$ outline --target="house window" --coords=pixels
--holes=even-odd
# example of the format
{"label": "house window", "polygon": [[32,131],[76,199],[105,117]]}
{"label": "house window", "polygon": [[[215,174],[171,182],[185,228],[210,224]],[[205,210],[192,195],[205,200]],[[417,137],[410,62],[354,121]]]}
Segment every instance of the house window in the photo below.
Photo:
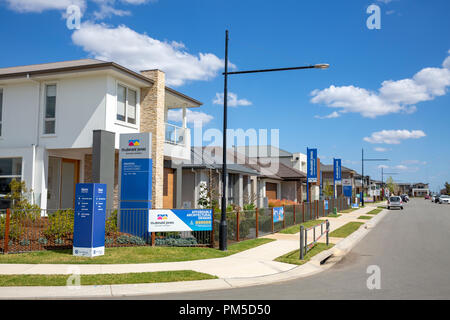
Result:
{"label": "house window", "polygon": [[2,117],[3,101],[3,89],[0,88],[0,138],[2,135]]}
{"label": "house window", "polygon": [[10,191],[10,184],[13,179],[20,181],[22,177],[22,158],[0,158],[0,209],[10,208],[10,200],[4,198]]}
{"label": "house window", "polygon": [[117,120],[129,123],[130,124],[136,124],[136,116],[137,96],[137,92],[122,85],[118,83],[117,92]]}
{"label": "house window", "polygon": [[56,85],[46,85],[45,90],[45,103],[44,126],[44,134],[55,134],[56,124]]}

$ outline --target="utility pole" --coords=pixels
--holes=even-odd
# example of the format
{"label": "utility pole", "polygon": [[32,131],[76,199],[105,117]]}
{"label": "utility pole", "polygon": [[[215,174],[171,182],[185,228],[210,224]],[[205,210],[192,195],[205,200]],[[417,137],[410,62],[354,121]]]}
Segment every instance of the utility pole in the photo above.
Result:
{"label": "utility pole", "polygon": [[361,182],[362,190],[360,195],[361,199],[361,203],[363,207],[364,205],[364,168],[364,161],[389,161],[389,159],[365,159],[364,156],[364,149],[362,149],[362,177]]}

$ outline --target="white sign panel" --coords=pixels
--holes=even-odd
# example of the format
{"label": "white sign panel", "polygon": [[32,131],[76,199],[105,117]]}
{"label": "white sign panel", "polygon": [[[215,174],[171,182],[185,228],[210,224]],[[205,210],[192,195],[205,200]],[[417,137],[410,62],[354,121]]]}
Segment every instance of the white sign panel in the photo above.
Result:
{"label": "white sign panel", "polygon": [[352,186],[352,180],[350,179],[342,179],[342,185],[345,186]]}
{"label": "white sign panel", "polygon": [[119,153],[121,159],[147,159],[151,158],[151,145],[152,137],[151,133],[136,133],[132,134],[120,134],[120,146]]}

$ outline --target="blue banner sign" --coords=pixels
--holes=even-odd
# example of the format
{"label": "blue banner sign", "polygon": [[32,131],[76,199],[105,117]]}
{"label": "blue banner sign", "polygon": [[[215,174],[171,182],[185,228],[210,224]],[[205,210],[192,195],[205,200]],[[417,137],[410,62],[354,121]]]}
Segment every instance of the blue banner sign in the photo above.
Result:
{"label": "blue banner sign", "polygon": [[106,191],[106,184],[90,184],[80,183],[76,185],[74,223],[73,248],[73,255],[78,256],[92,257],[97,256],[104,255],[105,245],[105,229]]}
{"label": "blue banner sign", "polygon": [[325,200],[324,202],[324,206],[325,208],[323,209],[328,210],[328,200]]}
{"label": "blue banner sign", "polygon": [[162,210],[149,210],[148,225],[148,232],[171,232],[194,231],[212,231],[213,215],[212,209],[176,209],[166,210],[160,209]]}
{"label": "blue banner sign", "polygon": [[121,232],[135,235],[141,237],[146,237],[148,234],[147,228],[148,222],[148,210],[152,208],[152,167],[153,163],[151,157],[151,144],[152,138],[151,133],[138,133],[134,134],[120,134],[120,149],[119,153],[120,169],[120,214],[119,223]]}
{"label": "blue banner sign", "polygon": [[273,221],[274,223],[282,221],[284,221],[284,207],[274,207],[273,210]]}
{"label": "blue banner sign", "polygon": [[341,182],[342,178],[341,165],[341,159],[334,159],[334,181],[337,182]]}
{"label": "blue banner sign", "polygon": [[308,147],[307,152],[307,179],[309,183],[312,183],[317,182],[318,175],[317,174],[317,149],[309,149]]}

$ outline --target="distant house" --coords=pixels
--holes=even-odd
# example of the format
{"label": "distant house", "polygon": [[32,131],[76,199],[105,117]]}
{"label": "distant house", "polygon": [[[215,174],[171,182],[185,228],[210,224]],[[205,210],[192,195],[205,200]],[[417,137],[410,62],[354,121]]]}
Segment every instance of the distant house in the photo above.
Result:
{"label": "distant house", "polygon": [[[219,206],[222,194],[222,172],[223,152],[221,147],[191,147],[191,160],[183,162],[182,166],[183,170],[183,184],[181,193],[182,197],[179,207],[188,208],[196,208],[200,207],[199,202],[202,185],[206,186],[210,193],[209,197],[218,202]],[[241,207],[245,204],[250,203],[256,203],[257,195],[257,179],[261,174],[253,168],[239,162],[232,152],[227,152],[227,189],[225,193],[227,205],[235,204]]]}
{"label": "distant house", "polygon": [[[334,165],[329,165],[321,164],[322,182],[322,189],[328,184],[333,186],[334,180]],[[353,193],[355,189],[355,179],[356,171],[353,170],[344,166],[341,166],[341,175],[343,180],[348,180],[351,182]],[[335,193],[337,197],[343,196],[343,187],[342,182],[336,185]]]}
{"label": "distant house", "polygon": [[430,194],[429,185],[430,184],[424,183],[416,183],[412,185],[412,196],[415,197],[422,197]]}
{"label": "distant house", "polygon": [[[258,206],[264,206],[269,200],[284,199],[299,202],[305,201],[307,197],[306,192],[306,155],[301,153],[292,153],[272,145],[261,145],[259,146],[237,146],[233,147],[234,153],[243,155],[247,160],[249,165],[260,172],[258,188]],[[319,199],[319,187],[320,181],[311,185],[311,190],[312,200]],[[318,168],[320,173],[320,164]]]}

